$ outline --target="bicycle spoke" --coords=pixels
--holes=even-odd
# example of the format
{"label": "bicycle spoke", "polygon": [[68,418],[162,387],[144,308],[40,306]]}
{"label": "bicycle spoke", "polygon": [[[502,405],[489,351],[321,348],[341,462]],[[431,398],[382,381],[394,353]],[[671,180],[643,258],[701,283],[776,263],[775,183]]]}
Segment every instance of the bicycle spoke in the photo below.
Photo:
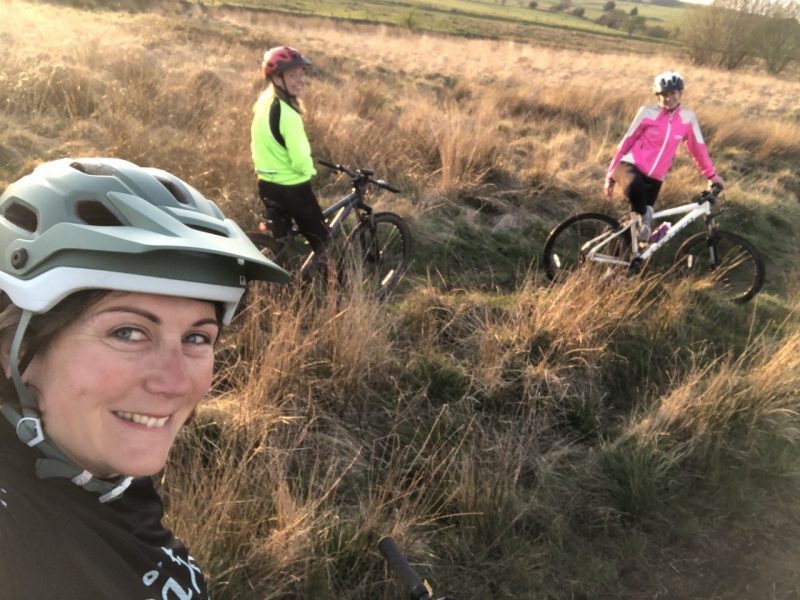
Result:
{"label": "bicycle spoke", "polygon": [[613,218],[597,213],[586,213],[571,217],[555,228],[548,237],[543,252],[543,262],[547,276],[552,280],[559,280],[577,268],[586,266],[587,261],[594,263],[602,272],[610,269],[616,271],[622,266],[627,267],[627,261],[624,265],[618,262],[624,260],[628,244],[625,235],[612,237],[619,229],[619,225]]}
{"label": "bicycle spoke", "polygon": [[679,248],[676,262],[680,275],[707,279],[715,290],[731,301],[744,302],[752,298],[762,287],[764,279],[764,265],[756,250],[747,240],[729,232],[716,230],[710,241],[705,234],[699,234],[689,239]]}
{"label": "bicycle spoke", "polygon": [[398,283],[407,266],[410,254],[410,236],[406,223],[399,217],[391,213],[378,213],[372,217],[373,226],[368,222],[361,223],[351,237],[351,246],[358,256],[353,258],[361,263],[355,266],[362,271],[358,274],[365,290],[370,294],[382,299]]}

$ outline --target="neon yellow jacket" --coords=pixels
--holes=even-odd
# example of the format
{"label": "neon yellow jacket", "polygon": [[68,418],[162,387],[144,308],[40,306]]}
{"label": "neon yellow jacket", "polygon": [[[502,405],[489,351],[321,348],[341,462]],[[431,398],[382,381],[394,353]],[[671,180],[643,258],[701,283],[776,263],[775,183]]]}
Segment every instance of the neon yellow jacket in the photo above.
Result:
{"label": "neon yellow jacket", "polygon": [[[259,97],[253,108],[254,114],[251,129],[251,151],[256,174],[261,179],[282,185],[295,185],[309,181],[317,172],[314,167],[310,146],[304,128],[301,116],[297,110],[276,95],[273,86],[269,86]],[[272,116],[272,128],[270,121]]]}

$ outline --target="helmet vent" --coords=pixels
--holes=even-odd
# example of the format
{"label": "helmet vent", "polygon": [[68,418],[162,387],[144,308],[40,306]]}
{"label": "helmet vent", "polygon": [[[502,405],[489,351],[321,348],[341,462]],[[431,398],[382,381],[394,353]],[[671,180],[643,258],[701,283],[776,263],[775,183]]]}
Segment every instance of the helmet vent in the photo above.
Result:
{"label": "helmet vent", "polygon": [[176,200],[182,204],[187,205],[191,204],[185,193],[182,189],[173,182],[165,178],[157,177],[157,179],[171,194]]}
{"label": "helmet vent", "polygon": [[205,233],[217,235],[223,237],[229,237],[224,232],[214,229],[200,226],[196,225],[187,225],[192,229]]}
{"label": "helmet vent", "polygon": [[120,226],[124,225],[106,206],[99,202],[94,200],[83,200],[76,203],[76,214],[85,224],[96,226]]}
{"label": "helmet vent", "polygon": [[114,170],[110,166],[102,164],[85,162],[74,161],[69,165],[73,168],[86,174],[97,176],[111,176],[114,174]]}
{"label": "helmet vent", "polygon": [[29,232],[35,232],[38,226],[38,217],[35,211],[28,207],[18,202],[14,202],[5,209],[4,215],[7,220],[17,226]]}

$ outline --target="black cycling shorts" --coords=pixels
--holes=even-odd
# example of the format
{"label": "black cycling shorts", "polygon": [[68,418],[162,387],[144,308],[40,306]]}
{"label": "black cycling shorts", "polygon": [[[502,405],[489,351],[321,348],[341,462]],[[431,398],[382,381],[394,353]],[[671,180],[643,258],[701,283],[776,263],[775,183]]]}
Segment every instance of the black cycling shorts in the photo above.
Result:
{"label": "black cycling shorts", "polygon": [[259,179],[258,184],[259,196],[264,203],[267,215],[272,222],[272,229],[274,237],[279,238],[288,234],[292,219],[296,222],[301,233],[308,241],[314,251],[318,253],[325,249],[329,235],[329,231],[318,202],[309,182],[288,186],[269,182]]}
{"label": "black cycling shorts", "polygon": [[613,179],[620,187],[624,196],[630,203],[632,210],[642,215],[646,214],[646,207],[654,205],[662,185],[662,181],[646,176],[635,166],[626,162],[619,162],[612,175]]}

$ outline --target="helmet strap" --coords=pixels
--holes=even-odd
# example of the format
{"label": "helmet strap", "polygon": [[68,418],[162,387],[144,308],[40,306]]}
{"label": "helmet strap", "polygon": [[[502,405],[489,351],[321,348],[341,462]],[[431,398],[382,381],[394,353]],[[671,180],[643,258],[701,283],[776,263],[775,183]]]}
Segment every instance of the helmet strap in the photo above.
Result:
{"label": "helmet strap", "polygon": [[276,85],[275,82],[272,82],[275,89],[276,95],[281,99],[289,104],[298,112],[300,112],[299,102],[296,97],[290,94],[288,90],[282,73],[280,73],[280,77],[282,86]]}
{"label": "helmet strap", "polygon": [[37,403],[27,386],[23,383],[19,368],[19,355],[23,338],[33,314],[30,310],[23,310],[12,341],[9,358],[12,380],[17,392],[22,415],[6,402],[0,404],[0,412],[13,425],[20,440],[30,447],[36,446],[47,458],[36,460],[36,473],[39,478],[63,477],[91,492],[102,494],[98,501],[105,503],[113,500],[121,495],[132,481],[133,477],[122,477],[114,482],[98,479],[89,472],[77,466],[49,439],[45,437]]}
{"label": "helmet strap", "polygon": [[21,344],[33,313],[25,309],[21,315],[11,344],[9,360],[12,380],[16,389],[22,414],[20,415],[4,402],[2,409],[7,418],[11,415],[10,419],[16,430],[18,436],[22,442],[31,447],[45,441],[37,404],[30,391],[23,383],[19,369]]}

